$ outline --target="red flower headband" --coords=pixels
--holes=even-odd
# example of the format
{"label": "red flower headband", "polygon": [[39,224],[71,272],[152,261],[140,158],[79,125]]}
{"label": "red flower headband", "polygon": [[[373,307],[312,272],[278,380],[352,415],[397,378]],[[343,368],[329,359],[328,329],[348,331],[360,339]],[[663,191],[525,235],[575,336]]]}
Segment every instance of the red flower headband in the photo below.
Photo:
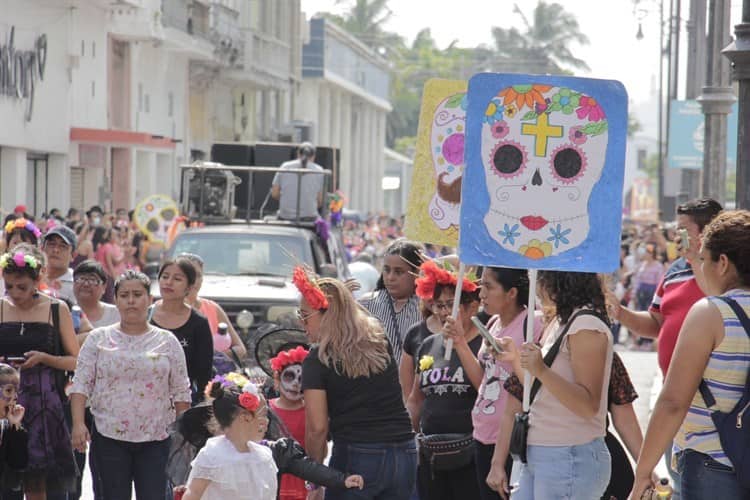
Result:
{"label": "red flower headband", "polygon": [[312,308],[316,310],[326,310],[329,306],[328,300],[322,290],[314,281],[310,279],[307,272],[301,266],[297,266],[294,270],[292,280],[297,289]]}
{"label": "red flower headband", "polygon": [[301,364],[309,353],[310,352],[301,346],[297,346],[296,348],[281,352],[269,361],[274,372],[282,372],[288,365]]}
{"label": "red flower headband", "polygon": [[[450,286],[456,287],[458,282],[457,276],[448,269],[440,267],[435,261],[426,261],[420,266],[421,276],[416,279],[416,295],[422,299],[427,300],[433,300],[435,289],[437,285]],[[465,277],[463,280],[462,292],[466,292],[470,293],[476,291],[478,287],[475,282]]]}

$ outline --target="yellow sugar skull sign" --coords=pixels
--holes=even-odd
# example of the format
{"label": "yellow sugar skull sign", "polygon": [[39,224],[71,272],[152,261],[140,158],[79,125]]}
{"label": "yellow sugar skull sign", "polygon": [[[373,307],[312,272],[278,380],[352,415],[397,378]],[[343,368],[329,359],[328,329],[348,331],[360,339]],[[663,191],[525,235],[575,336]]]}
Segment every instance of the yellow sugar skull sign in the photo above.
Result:
{"label": "yellow sugar skull sign", "polygon": [[464,161],[464,150],[466,123],[467,81],[432,79],[427,81],[424,88],[420,116],[412,181],[406,217],[405,234],[412,239],[440,245],[457,246]]}

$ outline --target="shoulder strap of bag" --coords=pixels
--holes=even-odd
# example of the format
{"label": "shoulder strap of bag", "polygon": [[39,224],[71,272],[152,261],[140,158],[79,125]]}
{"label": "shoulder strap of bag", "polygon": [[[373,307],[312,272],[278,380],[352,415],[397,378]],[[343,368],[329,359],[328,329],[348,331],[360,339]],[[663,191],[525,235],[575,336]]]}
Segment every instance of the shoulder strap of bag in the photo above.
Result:
{"label": "shoulder strap of bag", "polygon": [[[549,367],[551,366],[558,354],[562,343],[570,328],[574,320],[579,316],[586,314],[599,317],[599,315],[596,311],[585,309],[578,311],[570,317],[564,327],[562,332],[558,337],[553,345],[544,357],[544,363]],[[531,403],[542,386],[541,382],[538,378],[535,379],[531,389],[529,405]]]}
{"label": "shoulder strap of bag", "polygon": [[57,300],[53,300],[53,301],[50,305],[50,310],[52,322],[52,325],[56,331],[59,331],[59,303]]}
{"label": "shoulder strap of bag", "polygon": [[[730,297],[724,296],[716,296],[714,297],[726,303],[731,308],[735,315],[739,320],[747,335],[750,337],[750,320],[742,307],[735,300]],[[715,405],[716,401],[705,380],[702,378],[699,387],[699,391],[707,407],[709,408]]]}

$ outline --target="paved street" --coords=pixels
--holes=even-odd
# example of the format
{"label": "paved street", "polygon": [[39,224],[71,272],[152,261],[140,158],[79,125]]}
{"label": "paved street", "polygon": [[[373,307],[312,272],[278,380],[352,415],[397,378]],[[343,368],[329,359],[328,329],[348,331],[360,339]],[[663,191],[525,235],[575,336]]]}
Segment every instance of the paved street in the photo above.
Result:
{"label": "paved street", "polygon": [[[661,385],[660,377],[657,377],[658,369],[656,353],[651,352],[628,351],[624,350],[619,352],[627,368],[633,382],[639,394],[639,398],[634,403],[635,410],[644,433],[650,412]],[[83,500],[92,500],[90,475],[87,467],[84,475]],[[664,462],[661,462],[656,472],[662,477],[668,477]]]}

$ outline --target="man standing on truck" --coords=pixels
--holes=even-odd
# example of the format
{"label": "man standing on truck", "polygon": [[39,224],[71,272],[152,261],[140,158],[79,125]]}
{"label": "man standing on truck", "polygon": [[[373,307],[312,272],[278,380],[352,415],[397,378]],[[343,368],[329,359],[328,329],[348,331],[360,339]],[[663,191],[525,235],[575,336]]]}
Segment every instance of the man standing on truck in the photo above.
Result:
{"label": "man standing on truck", "polygon": [[[274,199],[279,200],[279,207],[278,218],[288,220],[315,221],[319,215],[318,209],[323,204],[324,174],[297,174],[277,172],[273,180],[271,194]],[[303,142],[298,149],[298,159],[286,162],[281,165],[279,169],[308,169],[312,171],[323,171],[322,167],[314,163],[315,155],[315,148],[310,142]]]}

